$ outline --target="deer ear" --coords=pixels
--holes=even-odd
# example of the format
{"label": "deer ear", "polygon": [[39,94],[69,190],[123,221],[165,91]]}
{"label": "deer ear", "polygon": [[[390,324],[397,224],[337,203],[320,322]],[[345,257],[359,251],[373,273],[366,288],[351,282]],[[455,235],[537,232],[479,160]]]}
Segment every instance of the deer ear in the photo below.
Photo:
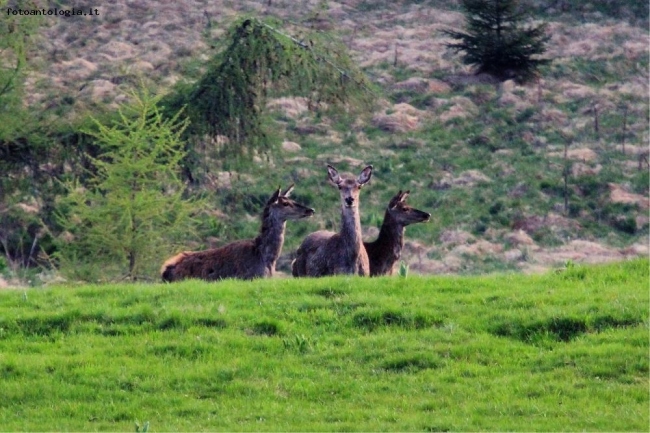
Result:
{"label": "deer ear", "polygon": [[291,184],[285,191],[281,193],[281,196],[285,197],[289,197],[289,196],[292,192],[295,186],[295,184]]}
{"label": "deer ear", "polygon": [[337,170],[332,166],[328,164],[327,166],[329,179],[334,183],[338,185],[342,181]]}
{"label": "deer ear", "polygon": [[405,202],[408,197],[410,193],[410,190],[408,190],[406,191],[400,195],[400,200],[401,202]]}
{"label": "deer ear", "polygon": [[397,205],[401,200],[402,192],[401,190],[393,197],[392,197],[389,203],[388,208],[392,210],[393,209],[397,206]]}
{"label": "deer ear", "polygon": [[281,192],[281,188],[279,187],[274,193],[268,201],[267,204],[272,204],[278,201],[279,196],[280,198]]}
{"label": "deer ear", "polygon": [[361,173],[357,179],[357,183],[360,185],[363,185],[367,183],[370,179],[372,175],[373,166],[372,165],[368,165]]}

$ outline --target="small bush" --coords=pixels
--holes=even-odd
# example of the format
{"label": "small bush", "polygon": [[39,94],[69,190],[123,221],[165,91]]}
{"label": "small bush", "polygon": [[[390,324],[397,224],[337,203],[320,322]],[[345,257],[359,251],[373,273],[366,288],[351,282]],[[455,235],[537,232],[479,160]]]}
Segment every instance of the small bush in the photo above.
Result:
{"label": "small bush", "polygon": [[611,223],[612,227],[622,232],[633,235],[637,232],[637,226],[636,219],[631,216],[620,216],[613,219]]}

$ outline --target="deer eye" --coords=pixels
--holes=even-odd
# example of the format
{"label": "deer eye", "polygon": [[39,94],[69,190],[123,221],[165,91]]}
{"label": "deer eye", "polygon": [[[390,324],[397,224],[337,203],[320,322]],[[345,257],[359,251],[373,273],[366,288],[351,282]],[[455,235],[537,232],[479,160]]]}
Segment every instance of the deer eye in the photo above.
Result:
{"label": "deer eye", "polygon": [[285,201],[285,202],[282,203],[285,207],[290,205],[290,203]]}

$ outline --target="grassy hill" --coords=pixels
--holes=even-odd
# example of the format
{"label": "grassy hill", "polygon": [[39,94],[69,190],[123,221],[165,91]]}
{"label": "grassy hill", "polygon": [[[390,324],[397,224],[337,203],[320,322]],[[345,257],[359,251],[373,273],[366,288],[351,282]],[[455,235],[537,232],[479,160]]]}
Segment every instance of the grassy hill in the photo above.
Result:
{"label": "grassy hill", "polygon": [[218,284],[190,281],[179,284],[123,284],[1,291],[0,297],[0,423],[6,431],[128,431],[149,421],[149,431],[257,430],[270,431],[478,431],[647,431],[649,420],[648,403],[648,263],[647,259],[590,267],[575,266],[543,275],[453,276],[363,279],[356,277],[257,280],[252,282],[226,281]]}
{"label": "grassy hill", "polygon": [[[242,169],[231,170],[223,161],[212,161],[201,190],[213,196],[215,222],[204,229],[200,239],[187,239],[187,249],[218,245],[256,235],[263,201],[278,186],[296,182],[296,197],[318,211],[312,220],[289,225],[280,271],[288,271],[291,255],[306,234],[319,228],[336,229],[340,220],[336,191],[325,183],[325,163],[331,163],[341,170],[356,171],[367,163],[376,166],[372,182],[361,195],[361,208],[365,239],[375,237],[387,202],[400,189],[411,189],[411,205],[434,214],[431,223],[409,226],[404,257],[415,273],[479,273],[516,270],[537,271],[561,265],[567,261],[593,263],[648,255],[648,115],[648,6],[635,1],[582,3],[533,1],[525,3],[536,19],[548,22],[551,35],[547,56],[553,60],[537,83],[522,87],[510,81],[497,86],[489,77],[476,76],[446,49],[441,29],[462,27],[464,21],[456,2],[423,1],[379,2],[356,0],[341,2],[306,1],[298,8],[288,1],[204,1],[159,2],[145,1],[119,1],[99,7],[100,15],[67,19],[49,18],[30,61],[34,70],[28,80],[27,104],[45,111],[51,123],[74,123],[89,113],[115,108],[143,77],[162,94],[180,79],[196,79],[214,51],[208,41],[220,38],[234,18],[243,14],[277,17],[290,24],[326,30],[340,38],[381,91],[377,111],[353,118],[343,113],[313,114],[302,99],[280,94],[268,104],[274,115],[269,131],[278,138],[278,149]],[[49,208],[34,191],[25,191],[22,204],[27,213]],[[160,251],[160,261],[174,252]]]}

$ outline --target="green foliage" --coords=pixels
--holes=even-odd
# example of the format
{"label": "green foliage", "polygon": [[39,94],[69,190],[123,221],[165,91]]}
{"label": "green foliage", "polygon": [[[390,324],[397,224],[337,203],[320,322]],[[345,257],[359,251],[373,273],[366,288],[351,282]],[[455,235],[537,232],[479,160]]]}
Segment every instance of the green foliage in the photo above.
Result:
{"label": "green foliage", "polygon": [[[38,117],[25,107],[23,99],[25,95],[24,82],[30,67],[29,54],[43,19],[36,16],[15,15],[8,13],[8,8],[27,8],[33,3],[24,1],[10,2],[6,0],[0,0],[0,8],[3,12],[0,16],[0,221],[0,253],[5,255],[12,269],[16,269],[34,265],[38,250],[40,215],[32,210],[38,209],[34,192],[42,187],[45,180],[36,176],[39,164],[48,154],[45,148],[46,141],[33,132],[40,129]],[[30,211],[24,211],[26,202],[29,202]]]}
{"label": "green foliage", "polygon": [[[302,35],[298,38],[283,33],[270,25],[255,19],[247,18],[236,21],[231,27],[225,39],[225,48],[210,61],[204,75],[194,84],[181,84],[161,103],[166,113],[176,114],[181,107],[187,107],[186,113],[191,120],[187,133],[196,140],[203,140],[206,135],[212,138],[209,147],[215,147],[219,156],[235,160],[240,159],[249,160],[254,154],[269,151],[273,146],[273,137],[269,136],[270,128],[266,128],[266,100],[270,93],[309,97],[314,107],[324,104],[342,104],[370,100],[365,79],[341,46],[317,33]],[[195,152],[199,152],[198,141],[193,146]]]}
{"label": "green foliage", "polygon": [[402,260],[400,262],[398,275],[403,278],[407,278],[409,267],[409,265],[405,262]]}
{"label": "green foliage", "polygon": [[536,57],[545,52],[545,44],[550,38],[546,33],[546,24],[523,27],[522,23],[526,17],[519,7],[517,0],[462,0],[461,5],[467,21],[465,33],[445,29],[445,34],[461,42],[447,44],[447,47],[456,52],[463,51],[463,63],[477,66],[477,73],[488,73],[502,80],[513,79],[519,82],[529,81],[536,76],[539,67],[550,61]]}
{"label": "green foliage", "polygon": [[40,25],[43,20],[37,16],[14,15],[9,13],[8,8],[18,9],[23,8],[29,8],[30,2],[24,1],[10,2],[6,0],[0,0],[0,8],[3,12],[0,16],[0,61],[0,116],[3,120],[0,124],[0,146],[5,146],[3,142],[28,126],[29,112],[23,108],[24,81],[27,70],[28,52]]}
{"label": "green foliage", "polygon": [[135,432],[138,433],[142,432],[143,433],[147,433],[149,430],[149,421],[147,421],[141,426],[137,421],[135,424]]}
{"label": "green foliage", "polygon": [[30,289],[26,299],[21,291],[0,290],[0,377],[1,383],[0,418],[6,431],[133,431],[134,421],[151,420],[159,431],[523,431],[646,431],[649,420],[648,367],[649,262],[645,259],[598,266],[569,265],[562,272],[534,275],[451,276],[368,279],[344,276],[316,279],[277,279],[219,282],[188,281],[177,284],[116,284]]}
{"label": "green foliage", "polygon": [[77,179],[67,185],[68,193],[58,204],[58,220],[64,233],[57,238],[58,253],[61,269],[72,277],[93,280],[100,277],[153,277],[163,258],[171,253],[173,245],[180,240],[186,241],[194,224],[193,214],[200,210],[201,203],[183,198],[185,186],[179,176],[180,162],[184,156],[183,143],[180,138],[188,120],[179,120],[178,116],[164,120],[157,106],[159,98],[150,96],[145,89],[141,94],[132,94],[133,104],[123,106],[119,111],[119,121],[112,125],[105,125],[95,120],[97,130],[86,132],[96,139],[102,153],[97,157],[87,156],[93,169],[88,172],[88,180],[83,184]]}

